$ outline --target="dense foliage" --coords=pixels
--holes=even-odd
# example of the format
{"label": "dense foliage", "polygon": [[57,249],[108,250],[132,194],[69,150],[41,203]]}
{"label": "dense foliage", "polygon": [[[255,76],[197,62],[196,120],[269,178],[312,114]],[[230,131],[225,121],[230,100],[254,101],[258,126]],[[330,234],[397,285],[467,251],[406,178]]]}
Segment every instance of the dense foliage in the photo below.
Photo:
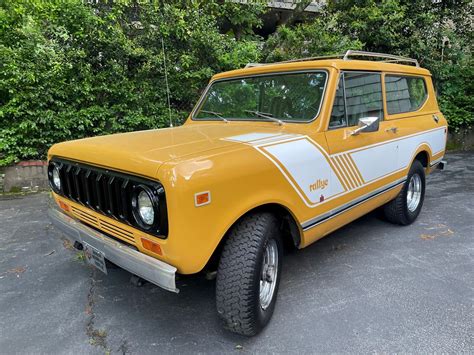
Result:
{"label": "dense foliage", "polygon": [[[3,0],[0,5],[0,166],[22,159],[43,158],[48,147],[55,142],[101,134],[168,126],[171,119],[175,125],[183,121],[211,75],[217,72],[242,67],[248,62],[281,60],[296,57],[339,53],[349,48],[394,53],[415,57],[433,72],[439,92],[442,108],[453,128],[472,125],[473,115],[472,6],[469,0],[445,0],[438,2],[419,0],[348,0],[332,2],[317,17],[297,11],[294,17],[282,23],[268,39],[257,35],[264,13],[268,10],[263,2],[241,4],[222,0],[126,1],[88,1]],[[170,87],[169,109],[166,80]]]}

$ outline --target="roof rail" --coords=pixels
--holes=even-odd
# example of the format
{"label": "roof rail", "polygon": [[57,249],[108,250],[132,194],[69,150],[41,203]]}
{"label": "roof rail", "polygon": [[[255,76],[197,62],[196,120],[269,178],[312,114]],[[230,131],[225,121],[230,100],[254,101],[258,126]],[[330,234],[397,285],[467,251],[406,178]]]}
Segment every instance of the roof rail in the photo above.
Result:
{"label": "roof rail", "polygon": [[370,52],[354,50],[348,50],[343,57],[344,60],[350,60],[350,56],[367,57],[379,58],[388,59],[383,61],[386,62],[402,62],[411,63],[416,65],[416,67],[419,67],[419,62],[415,59],[410,58],[406,57],[387,54],[382,53]]}
{"label": "roof rail", "polygon": [[268,65],[272,64],[291,63],[293,62],[308,61],[318,60],[329,59],[343,58],[345,54],[337,54],[333,55],[328,55],[322,56],[308,57],[289,60],[270,63],[249,63],[244,67],[247,68]]}
{"label": "roof rail", "polygon": [[277,62],[271,63],[248,63],[245,68],[275,64],[288,63],[304,61],[308,61],[328,59],[336,59],[340,58],[344,60],[351,60],[350,56],[351,57],[366,57],[379,58],[386,59],[382,62],[390,62],[395,63],[400,62],[411,63],[416,65],[416,67],[419,67],[419,63],[416,59],[388,54],[355,50],[349,50],[342,54],[328,55],[324,56],[308,57]]}

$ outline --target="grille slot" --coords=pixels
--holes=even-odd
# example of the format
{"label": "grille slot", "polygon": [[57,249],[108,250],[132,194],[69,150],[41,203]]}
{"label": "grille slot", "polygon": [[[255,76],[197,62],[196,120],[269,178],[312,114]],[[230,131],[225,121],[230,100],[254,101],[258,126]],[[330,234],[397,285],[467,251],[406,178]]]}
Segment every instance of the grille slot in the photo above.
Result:
{"label": "grille slot", "polygon": [[100,220],[100,225],[101,229],[113,235],[126,239],[130,242],[134,244],[135,244],[133,233],[130,232],[111,224],[101,219]]}
{"label": "grille slot", "polygon": [[96,227],[97,228],[99,227],[99,223],[97,218],[90,214],[86,212],[80,210],[74,207],[71,208],[72,212],[76,218],[80,219]]}
{"label": "grille slot", "polygon": [[64,195],[72,200],[115,219],[120,220],[128,224],[131,224],[129,220],[129,209],[130,199],[128,186],[128,179],[99,172],[95,172],[91,169],[77,166],[63,164],[62,169],[62,177],[65,182],[64,191]]}
{"label": "grille slot", "polygon": [[99,230],[103,231],[109,234],[114,237],[124,240],[129,243],[134,245],[136,244],[134,238],[133,232],[128,231],[124,229],[111,224],[103,219],[102,218],[98,218],[87,212],[74,207],[70,208],[75,217],[92,226]]}

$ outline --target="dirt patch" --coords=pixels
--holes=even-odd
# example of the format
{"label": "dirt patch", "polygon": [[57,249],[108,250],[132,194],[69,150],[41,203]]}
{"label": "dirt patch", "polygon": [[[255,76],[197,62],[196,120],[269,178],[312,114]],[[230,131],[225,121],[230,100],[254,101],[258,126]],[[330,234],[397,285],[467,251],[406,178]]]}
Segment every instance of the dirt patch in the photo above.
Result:
{"label": "dirt patch", "polygon": [[423,228],[428,232],[420,234],[420,238],[424,240],[432,240],[439,237],[449,237],[453,235],[454,235],[454,231],[452,230],[447,226],[443,224],[439,224],[433,227],[427,227]]}

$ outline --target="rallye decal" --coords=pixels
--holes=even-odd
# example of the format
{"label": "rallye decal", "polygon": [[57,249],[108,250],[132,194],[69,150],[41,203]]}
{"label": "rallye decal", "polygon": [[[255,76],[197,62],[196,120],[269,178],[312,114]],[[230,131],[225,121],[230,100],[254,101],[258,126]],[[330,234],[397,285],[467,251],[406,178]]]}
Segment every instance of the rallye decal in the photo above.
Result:
{"label": "rallye decal", "polygon": [[413,154],[421,144],[426,144],[430,147],[433,156],[443,152],[445,148],[446,132],[446,126],[435,129],[335,154],[330,155],[318,144],[306,135],[276,133],[253,133],[228,137],[223,139],[251,145],[271,161],[280,171],[308,207],[313,207],[349,192],[357,189],[407,168],[413,158]]}

